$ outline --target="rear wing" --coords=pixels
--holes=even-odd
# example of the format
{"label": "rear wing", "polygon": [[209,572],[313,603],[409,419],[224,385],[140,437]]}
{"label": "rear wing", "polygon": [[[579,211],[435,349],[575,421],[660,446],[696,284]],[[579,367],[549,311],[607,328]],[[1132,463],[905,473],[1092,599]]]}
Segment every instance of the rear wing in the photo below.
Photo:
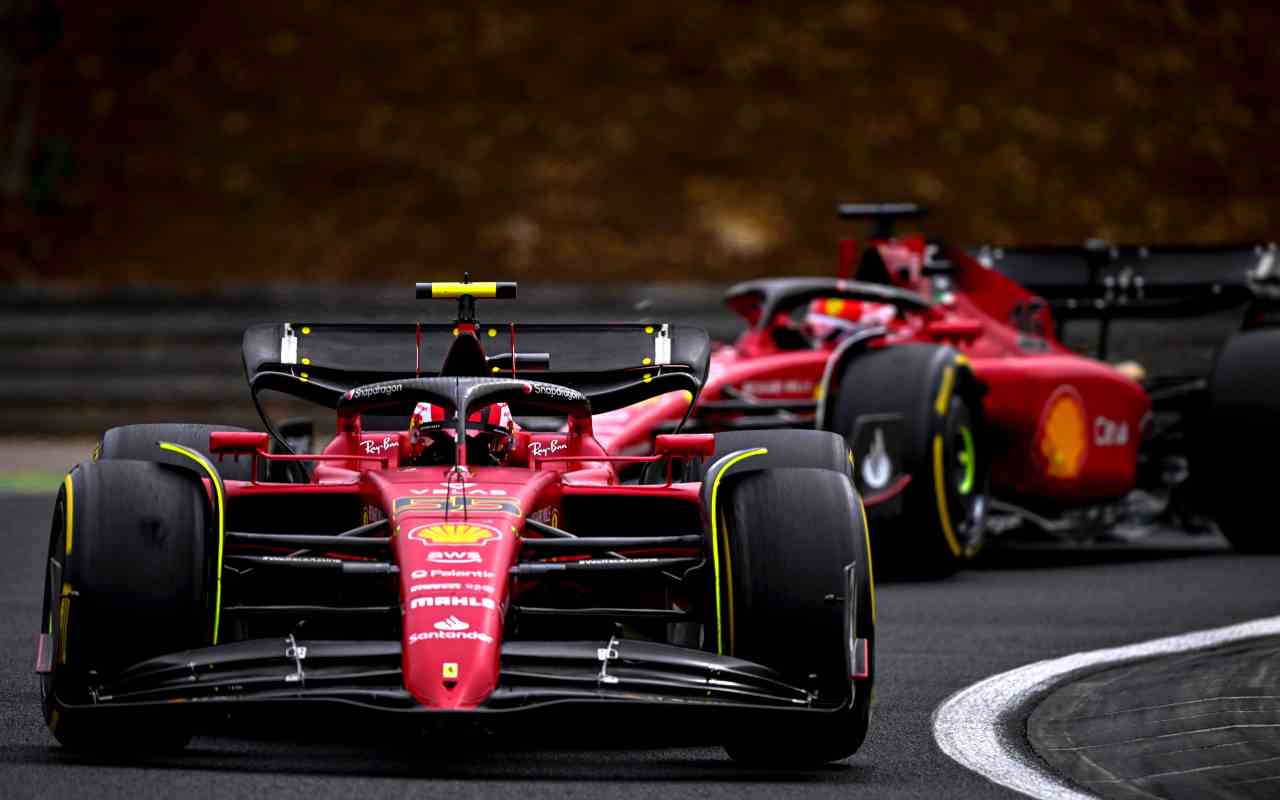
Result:
{"label": "rear wing", "polygon": [[[663,324],[541,324],[501,323],[477,325],[477,335],[490,357],[513,352],[550,354],[549,369],[540,371],[512,370],[511,358],[495,360],[490,377],[524,377],[574,388],[587,396],[595,414],[616,409],[667,391],[686,389],[696,395],[706,377],[710,352],[709,336],[702,328]],[[292,322],[254,325],[245,331],[242,347],[245,373],[256,404],[259,391],[275,390],[335,409],[345,392],[362,385],[400,379],[437,377],[455,334],[452,324],[348,324]]]}
{"label": "rear wing", "polygon": [[1250,243],[1215,245],[1141,246],[1092,242],[1083,246],[1058,246],[1005,248],[986,246],[968,251],[979,261],[1048,301],[1056,319],[1166,318],[1200,315],[1244,305],[1275,286],[1277,253],[1275,244]]}

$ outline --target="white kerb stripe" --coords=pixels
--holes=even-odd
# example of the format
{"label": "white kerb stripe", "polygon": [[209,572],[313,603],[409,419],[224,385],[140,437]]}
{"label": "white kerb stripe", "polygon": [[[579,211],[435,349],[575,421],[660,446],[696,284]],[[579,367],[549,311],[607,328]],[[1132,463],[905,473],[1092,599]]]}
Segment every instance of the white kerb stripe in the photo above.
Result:
{"label": "white kerb stripe", "polygon": [[1028,754],[1029,744],[1010,740],[1005,728],[1015,714],[1027,714],[1026,704],[1056,686],[1067,682],[1074,673],[1148,657],[1184,653],[1242,639],[1280,634],[1280,615],[1230,626],[1152,640],[1136,644],[1085,652],[1026,665],[988,678],[952,695],[935,710],[933,717],[934,736],[941,750],[954,760],[998,784],[1033,797],[1074,800],[1095,797],[1077,789]]}

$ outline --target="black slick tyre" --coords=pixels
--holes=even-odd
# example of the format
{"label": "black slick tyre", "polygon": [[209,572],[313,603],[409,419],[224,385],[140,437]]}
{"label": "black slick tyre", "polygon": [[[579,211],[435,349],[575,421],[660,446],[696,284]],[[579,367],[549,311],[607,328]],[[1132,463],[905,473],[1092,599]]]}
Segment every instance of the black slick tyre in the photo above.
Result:
{"label": "black slick tyre", "polygon": [[[962,358],[953,348],[938,345],[910,344],[871,350],[856,356],[845,369],[837,384],[828,426],[854,448],[855,474],[864,482],[879,470],[877,485],[859,483],[863,496],[872,501],[873,541],[878,560],[896,574],[913,577],[936,578],[952,574],[978,553],[984,541],[988,463],[982,426],[982,409],[979,387]],[[861,425],[874,425],[873,420],[887,420],[901,432],[897,465],[882,461],[885,450],[859,452],[855,439],[867,440]],[[876,511],[874,502],[878,492],[899,482],[904,475],[910,477],[892,515]]]}
{"label": "black slick tyre", "polygon": [[[152,657],[210,644],[213,636],[212,507],[202,482],[192,473],[162,464],[137,461],[84,462],[69,473],[57,497],[52,518],[41,627],[50,668],[40,676],[42,713],[55,739],[68,748],[103,751],[177,749],[189,742],[191,730],[171,713],[147,717],[146,724],[129,724],[124,717],[106,709],[83,708],[93,701],[93,691],[122,669]],[[128,725],[129,736],[121,736],[121,725]]]}
{"label": "black slick tyre", "polygon": [[106,431],[96,452],[96,460],[139,460],[160,462],[182,467],[190,467],[190,460],[178,454],[161,450],[156,444],[161,440],[184,446],[202,453],[217,469],[223,479],[247,481],[252,478],[252,460],[246,456],[220,458],[209,453],[210,433],[216,431],[245,432],[249,429],[236,426],[187,423],[146,423],[115,427]]}
{"label": "black slick tyre", "polygon": [[[821,764],[849,757],[862,745],[870,719],[874,667],[866,662],[866,675],[852,680],[854,640],[865,640],[867,662],[875,651],[873,578],[864,514],[854,486],[846,475],[827,469],[785,468],[751,472],[736,478],[730,475],[714,510],[715,578],[721,606],[715,623],[709,627],[712,649],[771,667],[791,683],[816,692],[819,711],[800,713],[788,721],[770,721],[765,729],[742,725],[724,747],[734,760],[773,766]],[[851,591],[855,597],[852,606],[844,601]]]}
{"label": "black slick tyre", "polygon": [[1264,462],[1254,461],[1248,454],[1271,454],[1280,450],[1280,329],[1263,329],[1238,334],[1226,342],[1209,377],[1206,410],[1197,431],[1197,450],[1192,471],[1203,501],[1222,532],[1237,551],[1253,553],[1280,553],[1280,536],[1269,522],[1274,510],[1275,472]]}

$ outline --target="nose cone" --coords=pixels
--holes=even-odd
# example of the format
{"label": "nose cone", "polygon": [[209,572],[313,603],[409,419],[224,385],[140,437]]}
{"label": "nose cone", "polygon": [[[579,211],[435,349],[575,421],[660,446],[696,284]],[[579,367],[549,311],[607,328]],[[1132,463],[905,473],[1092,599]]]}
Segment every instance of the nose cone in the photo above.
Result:
{"label": "nose cone", "polygon": [[400,569],[403,618],[402,665],[405,687],[417,701],[427,707],[443,709],[472,708],[486,701],[498,683],[508,573],[518,542],[510,522],[473,520],[466,523],[402,522],[395,541]]}
{"label": "nose cone", "polygon": [[[502,623],[500,614],[495,610],[484,608],[448,606],[442,608],[418,609],[406,613],[403,664],[405,687],[419,703],[432,708],[453,709],[474,707],[484,702],[496,687],[499,673]],[[447,602],[456,598],[439,597]]]}

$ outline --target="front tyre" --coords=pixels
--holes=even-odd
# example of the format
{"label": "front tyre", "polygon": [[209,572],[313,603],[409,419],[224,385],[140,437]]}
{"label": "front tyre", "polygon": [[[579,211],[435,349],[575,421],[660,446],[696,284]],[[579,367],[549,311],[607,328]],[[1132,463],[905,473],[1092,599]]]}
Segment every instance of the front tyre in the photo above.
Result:
{"label": "front tyre", "polygon": [[56,500],[52,519],[41,624],[42,644],[51,649],[49,671],[40,674],[42,715],[55,738],[66,747],[85,750],[178,749],[189,741],[192,731],[170,713],[147,718],[146,724],[130,724],[106,709],[85,708],[94,702],[96,688],[120,670],[147,658],[211,644],[213,623],[212,566],[209,556],[211,507],[202,482],[189,472],[160,464],[135,461],[84,462],[68,474]]}
{"label": "front tyre", "polygon": [[[859,749],[867,732],[871,713],[875,627],[874,591],[868,539],[862,505],[848,475],[826,469],[788,468],[752,472],[731,481],[715,505],[716,582],[721,612],[709,639],[720,652],[770,666],[792,683],[815,691],[820,711],[797,713],[792,721],[770,723],[767,729],[740,728],[724,747],[734,760],[776,766],[820,764],[847,758]],[[865,674],[855,680],[851,674],[863,653]]]}

